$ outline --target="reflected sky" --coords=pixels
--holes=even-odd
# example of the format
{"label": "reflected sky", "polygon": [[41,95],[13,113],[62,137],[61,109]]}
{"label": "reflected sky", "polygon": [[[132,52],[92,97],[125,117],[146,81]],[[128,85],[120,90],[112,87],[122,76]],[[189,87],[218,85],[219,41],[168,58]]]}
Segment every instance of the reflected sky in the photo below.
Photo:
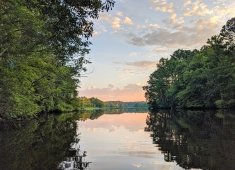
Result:
{"label": "reflected sky", "polygon": [[132,170],[136,169],[149,170],[159,169],[164,170],[177,170],[182,169],[173,162],[165,162],[163,154],[152,144],[152,140],[150,137],[150,133],[144,131],[144,127],[146,126],[145,120],[146,120],[147,113],[125,113],[121,114],[106,114],[94,120],[78,121],[78,126],[77,133],[80,134],[80,140],[79,144],[82,150],[87,150],[88,156],[85,158],[93,163],[90,166],[92,170]]}

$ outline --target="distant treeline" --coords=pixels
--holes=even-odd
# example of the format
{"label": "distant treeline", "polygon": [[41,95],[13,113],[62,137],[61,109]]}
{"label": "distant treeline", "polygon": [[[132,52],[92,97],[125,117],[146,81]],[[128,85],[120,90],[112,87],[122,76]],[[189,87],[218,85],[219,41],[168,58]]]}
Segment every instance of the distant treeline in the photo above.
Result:
{"label": "distant treeline", "polygon": [[87,110],[97,108],[97,109],[99,108],[116,109],[120,109],[125,108],[123,109],[134,108],[144,108],[148,107],[147,103],[143,101],[137,102],[132,102],[114,101],[109,101],[105,102],[97,98],[92,97],[92,98],[83,97],[79,97],[73,105],[77,108],[79,109],[83,109]]}
{"label": "distant treeline", "polygon": [[114,108],[139,108],[148,107],[147,103],[143,101],[137,102],[130,102],[114,101],[107,101],[109,102],[105,102],[105,107]]}
{"label": "distant treeline", "polygon": [[177,107],[190,109],[213,108],[235,108],[235,18],[231,18],[223,27],[219,35],[215,35],[208,40],[207,45],[205,45],[199,50],[184,50],[180,49],[176,51],[168,58],[161,58],[157,66],[157,70],[152,73],[149,78],[148,85],[144,87],[146,98],[151,107],[160,108],[173,108]]}

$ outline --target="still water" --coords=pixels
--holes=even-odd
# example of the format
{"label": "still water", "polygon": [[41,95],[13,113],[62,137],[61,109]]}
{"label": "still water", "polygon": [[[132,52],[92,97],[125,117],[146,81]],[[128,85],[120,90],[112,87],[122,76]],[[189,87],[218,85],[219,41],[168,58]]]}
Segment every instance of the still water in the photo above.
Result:
{"label": "still water", "polygon": [[80,121],[77,122],[79,126],[78,131],[80,135],[81,140],[80,144],[83,149],[87,151],[88,154],[87,159],[93,163],[89,166],[94,170],[134,170],[139,169],[143,170],[160,169],[182,169],[174,163],[164,162],[164,156],[153,143],[153,141],[150,136],[151,132],[145,132],[146,122],[147,113],[123,113],[121,114],[106,114],[94,120]]}
{"label": "still water", "polygon": [[51,170],[55,169],[76,170],[90,169],[91,170],[170,170],[193,169],[233,170],[235,166],[235,114],[230,112],[209,112],[197,111],[179,112],[173,113],[168,111],[148,112],[147,111],[106,111],[88,112],[77,114],[64,114],[56,116],[49,116],[27,122],[15,123],[0,123],[0,169],[7,170]]}

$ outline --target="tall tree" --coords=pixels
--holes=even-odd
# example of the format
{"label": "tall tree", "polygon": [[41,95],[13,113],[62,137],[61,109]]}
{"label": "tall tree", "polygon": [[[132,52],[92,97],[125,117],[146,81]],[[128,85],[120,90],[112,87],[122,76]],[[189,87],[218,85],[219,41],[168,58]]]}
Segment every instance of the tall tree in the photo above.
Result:
{"label": "tall tree", "polygon": [[81,72],[85,70],[84,64],[88,63],[84,55],[88,53],[90,43],[88,38],[92,36],[93,28],[93,19],[97,19],[100,12],[111,10],[114,4],[114,0],[108,0],[104,1],[100,0],[32,0],[5,0],[0,2],[1,10],[0,9],[1,22],[0,37],[1,41],[0,52],[0,116],[5,117],[32,116],[39,112],[45,112],[53,110],[73,110],[72,101],[77,97],[76,90]]}

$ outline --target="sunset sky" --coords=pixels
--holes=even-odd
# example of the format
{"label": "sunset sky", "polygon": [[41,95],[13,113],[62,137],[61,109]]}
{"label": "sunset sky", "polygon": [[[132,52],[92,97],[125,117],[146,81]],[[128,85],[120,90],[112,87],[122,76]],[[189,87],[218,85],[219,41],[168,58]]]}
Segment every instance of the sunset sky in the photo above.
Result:
{"label": "sunset sky", "polygon": [[156,68],[156,64],[161,57],[169,57],[172,52],[178,49],[190,49],[199,48],[213,35],[218,34],[221,27],[225,24],[227,20],[235,16],[235,0],[116,0],[115,8],[107,13],[102,13],[97,21],[95,21],[94,31],[94,35],[91,40],[93,44],[90,53],[87,57],[92,63],[87,65],[88,71],[81,80],[79,91],[79,96],[96,97],[106,101],[112,100],[133,101],[145,101],[144,92],[141,87],[145,85],[149,76]]}

